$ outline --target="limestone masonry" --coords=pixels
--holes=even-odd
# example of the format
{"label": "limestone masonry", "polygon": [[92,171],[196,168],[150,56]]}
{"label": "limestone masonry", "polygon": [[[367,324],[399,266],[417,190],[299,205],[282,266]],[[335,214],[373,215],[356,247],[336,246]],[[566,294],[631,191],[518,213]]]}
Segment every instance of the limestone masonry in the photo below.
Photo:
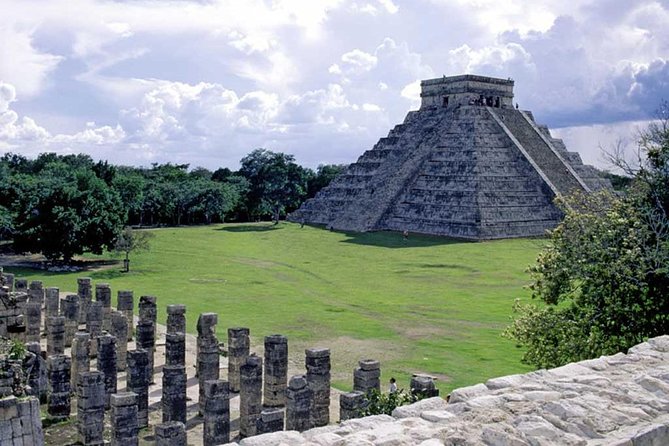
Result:
{"label": "limestone masonry", "polygon": [[562,141],[552,137],[547,127],[536,124],[531,112],[517,109],[513,104],[514,81],[473,75],[463,75],[422,81],[422,103],[419,110],[409,112],[403,124],[398,125],[325,188],[288,217],[290,221],[325,225],[336,230],[357,231],[389,230],[414,232],[477,240],[544,235],[546,230],[554,228],[562,217],[553,203],[554,197],[575,191],[588,192],[610,188],[610,184],[599,176],[594,168],[584,165],[577,153],[567,151]]}

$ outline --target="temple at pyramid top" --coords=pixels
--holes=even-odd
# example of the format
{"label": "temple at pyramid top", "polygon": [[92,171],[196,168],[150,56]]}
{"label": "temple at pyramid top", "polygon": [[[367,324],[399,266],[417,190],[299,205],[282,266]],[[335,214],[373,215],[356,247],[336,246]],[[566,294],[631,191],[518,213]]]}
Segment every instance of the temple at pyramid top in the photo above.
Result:
{"label": "temple at pyramid top", "polygon": [[512,107],[514,81],[475,75],[461,75],[421,81],[421,109],[432,107],[453,107],[459,105],[470,105],[479,104],[497,108]]}
{"label": "temple at pyramid top", "polygon": [[419,110],[409,112],[403,123],[396,126],[313,198],[287,217],[292,221],[325,225],[336,230],[357,231],[391,230],[415,232],[478,240],[543,235],[558,224],[562,216],[553,203],[555,196],[578,191],[586,193],[611,186],[591,167],[582,164],[579,154],[568,151],[561,140],[552,137],[547,127],[537,124],[531,112],[517,109],[513,102],[514,80],[471,75],[461,75],[421,81],[421,106]]}

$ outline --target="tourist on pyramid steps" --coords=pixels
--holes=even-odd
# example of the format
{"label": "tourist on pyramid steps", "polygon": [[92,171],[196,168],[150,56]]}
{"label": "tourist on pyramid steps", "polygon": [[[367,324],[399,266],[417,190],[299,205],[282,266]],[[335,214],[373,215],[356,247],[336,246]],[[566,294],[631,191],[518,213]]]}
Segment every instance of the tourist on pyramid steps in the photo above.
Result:
{"label": "tourist on pyramid steps", "polygon": [[389,392],[391,394],[396,393],[398,389],[396,383],[396,381],[394,377],[391,377],[390,379]]}

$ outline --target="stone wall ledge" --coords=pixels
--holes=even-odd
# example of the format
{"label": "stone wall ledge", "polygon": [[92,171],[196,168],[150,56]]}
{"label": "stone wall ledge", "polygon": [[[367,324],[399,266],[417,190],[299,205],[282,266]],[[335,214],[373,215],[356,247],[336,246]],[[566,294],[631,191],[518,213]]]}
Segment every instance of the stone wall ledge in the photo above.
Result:
{"label": "stone wall ledge", "polygon": [[439,398],[432,398],[395,409],[392,416],[382,415],[344,421],[340,424],[313,429],[301,433],[294,431],[270,433],[242,440],[239,446],[263,446],[276,445],[299,446],[407,446],[411,445],[428,446],[447,445],[530,446],[564,445],[583,446],[640,446],[669,445],[669,336],[660,336],[633,347],[628,352],[570,364],[558,368],[496,378],[485,383],[453,390],[449,403]]}

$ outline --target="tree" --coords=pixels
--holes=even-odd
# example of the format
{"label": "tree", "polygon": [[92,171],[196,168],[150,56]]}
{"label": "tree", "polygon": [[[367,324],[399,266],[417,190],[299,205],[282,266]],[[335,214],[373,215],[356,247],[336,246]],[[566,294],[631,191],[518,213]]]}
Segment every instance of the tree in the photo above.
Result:
{"label": "tree", "polygon": [[308,179],[308,192],[307,197],[310,198],[314,197],[317,193],[319,191],[326,186],[348,166],[344,165],[339,165],[334,164],[330,165],[319,165],[315,173]]}
{"label": "tree", "polygon": [[38,176],[18,176],[13,178],[13,187],[20,199],[15,201],[15,217],[13,247],[18,252],[41,252],[49,261],[61,258],[66,262],[70,262],[74,255],[90,252],[100,254],[106,249],[111,249],[126,220],[126,214],[118,194],[90,170],[82,169],[73,170],[62,162],[54,162],[45,167]]}
{"label": "tree", "polygon": [[550,245],[545,248],[530,271],[533,277],[532,296],[544,302],[543,306],[516,303],[515,310],[518,316],[505,333],[527,349],[523,360],[538,367],[553,367],[569,362],[622,351],[650,337],[669,333],[669,159],[669,113],[652,125],[639,138],[640,153],[644,155],[634,171],[634,181],[623,198],[605,193],[567,197],[559,202],[565,216],[563,222],[552,232]]}
{"label": "tree", "polygon": [[277,224],[281,214],[287,210],[298,206],[306,195],[307,185],[307,173],[305,169],[295,163],[292,155],[272,152],[264,149],[256,149],[241,160],[241,168],[239,173],[248,179],[250,187],[247,197],[247,205],[251,214],[260,215],[270,215]]}
{"label": "tree", "polygon": [[114,247],[114,252],[125,255],[124,261],[124,271],[129,273],[129,267],[130,263],[129,256],[130,252],[135,252],[148,251],[150,248],[150,241],[154,236],[154,234],[145,230],[135,230],[126,226],[119,236]]}

